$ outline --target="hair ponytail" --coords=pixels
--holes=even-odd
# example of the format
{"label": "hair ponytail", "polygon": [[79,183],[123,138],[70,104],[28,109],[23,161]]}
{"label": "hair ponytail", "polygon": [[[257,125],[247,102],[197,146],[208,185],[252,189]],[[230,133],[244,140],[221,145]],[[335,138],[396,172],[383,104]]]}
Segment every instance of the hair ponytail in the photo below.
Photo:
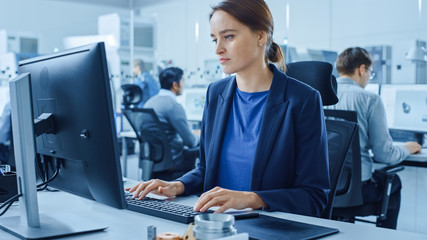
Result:
{"label": "hair ponytail", "polygon": [[276,67],[280,70],[284,72],[286,71],[286,68],[284,55],[282,50],[280,46],[274,42],[272,41],[269,47],[266,51],[266,56],[270,62],[275,63]]}

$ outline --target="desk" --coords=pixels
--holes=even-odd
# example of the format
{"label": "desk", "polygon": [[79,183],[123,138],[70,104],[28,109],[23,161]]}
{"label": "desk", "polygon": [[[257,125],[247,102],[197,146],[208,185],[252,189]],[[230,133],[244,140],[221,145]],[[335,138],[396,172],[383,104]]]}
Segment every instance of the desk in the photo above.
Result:
{"label": "desk", "polygon": [[[417,154],[412,154],[410,155],[399,164],[406,166],[425,167],[427,167],[427,148],[422,148],[421,153]],[[394,145],[402,145],[405,143],[403,142],[393,142]]]}
{"label": "desk", "polygon": [[[85,219],[109,226],[106,231],[74,236],[60,239],[98,239],[108,240],[127,239],[146,239],[147,235],[147,226],[152,225],[157,226],[157,232],[175,232],[183,234],[188,225],[166,220],[126,210],[121,210],[113,208],[73,195],[63,192],[38,192],[39,208],[40,212],[46,214],[57,212],[65,212],[75,214]],[[372,225],[353,224],[298,215],[278,212],[269,213],[263,212],[265,214],[286,219],[340,229],[339,233],[321,239],[387,239],[391,240],[396,239],[427,240],[427,235],[422,234],[378,228]],[[184,198],[177,198],[177,202],[188,205],[192,205],[196,201],[197,197],[193,196]],[[5,240],[14,240],[19,239],[1,230],[0,231],[0,239]],[[13,206],[4,216],[14,216],[19,215],[19,206]]]}
{"label": "desk", "polygon": [[427,148],[422,148],[422,150],[420,154],[412,154],[405,159],[401,164],[402,165],[408,166],[423,167],[427,168]]}

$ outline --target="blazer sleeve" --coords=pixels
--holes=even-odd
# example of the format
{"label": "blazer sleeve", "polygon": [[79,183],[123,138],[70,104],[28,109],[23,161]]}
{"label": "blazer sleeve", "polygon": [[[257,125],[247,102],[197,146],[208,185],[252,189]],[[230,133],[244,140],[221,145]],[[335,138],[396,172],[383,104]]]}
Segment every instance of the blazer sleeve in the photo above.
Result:
{"label": "blazer sleeve", "polygon": [[[272,211],[279,211],[312,216],[320,216],[326,206],[330,189],[328,158],[327,135],[321,99],[318,92],[314,91],[305,101],[299,109],[295,111],[294,131],[295,147],[295,178],[293,187],[287,188],[255,191],[264,201],[269,206],[263,210]],[[292,159],[285,159],[281,156],[271,156],[280,159],[280,161],[292,161]],[[278,174],[278,172],[270,173],[263,174]]]}

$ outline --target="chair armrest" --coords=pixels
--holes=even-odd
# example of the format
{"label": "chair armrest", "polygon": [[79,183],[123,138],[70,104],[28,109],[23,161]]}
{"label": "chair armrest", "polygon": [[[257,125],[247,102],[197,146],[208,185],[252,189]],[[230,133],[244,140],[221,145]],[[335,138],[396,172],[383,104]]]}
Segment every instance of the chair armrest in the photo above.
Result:
{"label": "chair armrest", "polygon": [[388,166],[378,169],[376,169],[375,172],[378,172],[387,175],[393,175],[400,171],[404,170],[404,166],[398,165],[390,165],[392,166]]}
{"label": "chair armrest", "polygon": [[184,148],[184,151],[192,153],[195,153],[200,151],[200,147],[198,146],[194,146],[196,147],[188,148]]}
{"label": "chair armrest", "polygon": [[384,186],[383,186],[386,191],[383,191],[383,193],[381,207],[380,213],[377,219],[377,226],[379,226],[378,223],[382,220],[386,219],[386,214],[388,209],[389,201],[390,194],[392,185],[392,181],[397,172],[404,170],[404,167],[399,165],[390,165],[392,166],[388,166],[378,169],[376,169],[375,172],[382,174],[386,176],[386,181],[384,182]]}

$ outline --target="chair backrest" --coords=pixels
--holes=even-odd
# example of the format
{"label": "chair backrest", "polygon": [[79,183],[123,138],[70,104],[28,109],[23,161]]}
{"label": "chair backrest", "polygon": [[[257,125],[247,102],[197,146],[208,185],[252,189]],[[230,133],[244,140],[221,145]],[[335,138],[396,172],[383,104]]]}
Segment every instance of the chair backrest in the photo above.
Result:
{"label": "chair backrest", "polygon": [[300,62],[295,62],[287,64],[286,73],[289,76],[307,84],[319,91],[321,95],[322,101],[324,106],[335,105],[338,101],[336,94],[336,86],[337,86],[335,77],[332,75],[333,67],[330,63],[318,61],[302,61]]}
{"label": "chair backrest", "polygon": [[145,160],[150,160],[157,164],[164,161],[171,162],[172,154],[170,144],[164,128],[153,109],[143,108],[134,108],[130,109],[122,109],[123,113],[128,120],[137,135],[138,140],[140,144],[140,159]]}
{"label": "chair backrest", "polygon": [[142,101],[143,97],[143,93],[141,89],[138,85],[134,84],[123,84],[121,87],[123,91],[123,96],[122,103],[125,108],[129,108],[131,106],[136,106]]}
{"label": "chair backrest", "polygon": [[341,175],[343,167],[347,154],[349,148],[353,140],[354,135],[358,130],[357,123],[348,121],[332,120],[326,120],[326,126],[328,138],[329,171],[330,180],[331,188],[329,195],[329,200],[327,205],[322,216],[324,218],[330,219],[331,217],[333,204],[337,185]]}
{"label": "chair backrest", "polygon": [[[329,201],[322,217],[330,219],[332,206],[337,200],[335,196],[340,189],[339,184],[342,180],[339,180],[348,151],[351,141],[358,142],[357,120],[353,121],[346,119],[346,121],[336,122],[327,121],[326,127],[328,132],[328,143],[331,190],[329,197]],[[338,102],[338,98],[336,95],[337,84],[335,78],[332,74],[333,67],[330,63],[317,61],[302,61],[287,64],[287,75],[309,85],[319,91],[324,106],[333,105]],[[353,140],[353,136],[357,136],[357,140]],[[342,134],[338,132],[342,130]],[[360,169],[360,161],[359,163],[359,171]]]}
{"label": "chair backrest", "polygon": [[[363,204],[362,192],[361,187],[361,159],[360,150],[359,133],[360,132],[356,131],[345,161],[341,176],[338,182],[336,189],[336,193],[333,205],[333,207],[352,207],[359,206]],[[357,123],[357,113],[353,111],[324,109],[326,119],[339,119],[352,122]]]}

